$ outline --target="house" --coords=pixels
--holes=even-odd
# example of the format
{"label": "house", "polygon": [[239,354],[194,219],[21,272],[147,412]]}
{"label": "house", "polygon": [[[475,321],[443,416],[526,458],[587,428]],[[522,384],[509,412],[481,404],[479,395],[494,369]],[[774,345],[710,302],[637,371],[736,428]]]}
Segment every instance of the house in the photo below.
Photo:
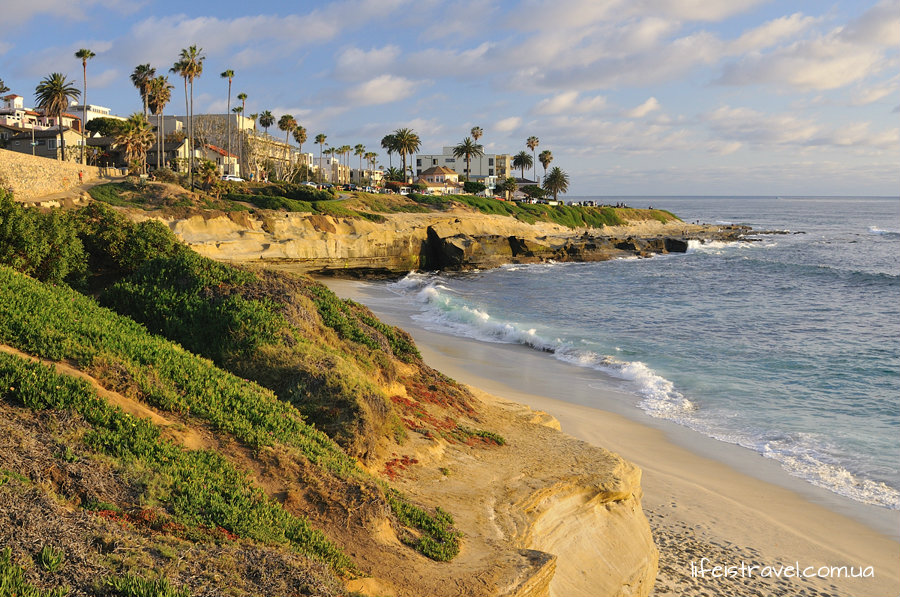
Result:
{"label": "house", "polygon": [[0,98],[0,125],[15,127],[22,129],[28,129],[35,128],[38,124],[38,120],[41,115],[36,111],[24,108],[24,97],[14,94],[10,94]]}
{"label": "house", "polygon": [[239,158],[237,155],[228,152],[224,149],[212,144],[204,144],[198,147],[198,158],[212,161],[216,164],[220,174],[226,174],[238,176],[240,171]]}
{"label": "house", "polygon": [[317,172],[321,172],[324,178],[322,182],[342,185],[351,183],[351,177],[350,168],[342,163],[339,158],[329,157],[314,158],[315,168]]}
{"label": "house", "polygon": [[[168,168],[177,172],[186,171],[188,161],[190,154],[188,147],[188,143],[186,139],[176,141],[164,141],[162,145],[159,161],[161,167]],[[148,169],[152,170],[156,169],[157,159],[157,155],[160,151],[160,147],[157,142],[147,150],[147,163]]]}
{"label": "house", "polygon": [[115,120],[124,121],[128,119],[116,115],[112,115],[110,109],[105,107],[92,104],[82,105],[74,101],[69,105],[69,111],[76,114],[84,114],[85,124],[96,118],[107,118]]}
{"label": "house", "polygon": [[459,174],[453,170],[440,166],[433,166],[420,174],[416,182],[425,185],[429,194],[448,194],[459,193],[462,187],[459,181]]}
{"label": "house", "polygon": [[494,188],[496,181],[505,179],[510,176],[511,168],[511,156],[507,154],[485,154],[480,157],[474,157],[469,160],[469,167],[467,171],[465,158],[456,158],[453,152],[454,148],[447,146],[442,148],[442,154],[418,154],[416,160],[416,173],[420,177],[426,169],[437,166],[450,169],[464,178],[467,174],[469,180],[483,182],[490,189]]}
{"label": "house", "polygon": [[[21,130],[17,134],[11,135],[7,142],[6,149],[23,153],[30,153],[37,156],[57,159],[61,158],[60,137],[58,128],[46,129],[37,129],[33,128],[28,130]],[[67,161],[74,161],[80,158],[80,147],[84,140],[81,133],[69,127],[63,127],[62,137],[65,142]]]}

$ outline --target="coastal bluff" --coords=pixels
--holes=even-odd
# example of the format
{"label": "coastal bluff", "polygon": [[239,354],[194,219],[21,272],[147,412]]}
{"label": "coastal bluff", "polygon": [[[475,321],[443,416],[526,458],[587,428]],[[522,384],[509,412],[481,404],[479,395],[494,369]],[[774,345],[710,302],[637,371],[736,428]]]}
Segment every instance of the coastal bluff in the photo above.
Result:
{"label": "coastal bluff", "polygon": [[166,223],[178,237],[202,255],[224,261],[282,266],[296,272],[355,277],[397,276],[416,270],[462,270],[491,268],[506,264],[577,261],[600,261],[629,256],[646,257],[656,254],[687,251],[689,240],[736,240],[749,231],[745,226],[715,226],[646,220],[613,227],[572,229],[548,222],[526,223],[513,218],[459,209],[440,213],[387,214],[383,223],[362,219],[284,212],[210,212],[182,217],[133,214],[138,218],[154,217]]}

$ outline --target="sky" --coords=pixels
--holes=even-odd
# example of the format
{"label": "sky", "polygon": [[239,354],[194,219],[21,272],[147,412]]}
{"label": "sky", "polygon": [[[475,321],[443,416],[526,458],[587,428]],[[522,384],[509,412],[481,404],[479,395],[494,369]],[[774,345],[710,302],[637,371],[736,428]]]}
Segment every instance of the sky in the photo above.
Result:
{"label": "sky", "polygon": [[[458,145],[475,125],[485,130],[481,141],[487,153],[519,153],[533,135],[570,177],[569,195],[900,195],[900,0],[581,0],[459,1],[417,0],[261,1],[79,0],[4,0],[0,18],[0,80],[32,105],[35,85],[51,72],[62,72],[82,88],[82,69],[73,52],[87,47],[97,54],[88,64],[88,103],[104,105],[123,117],[141,109],[141,99],[128,78],[136,65],[147,62],[166,75],[183,47],[198,44],[206,57],[202,76],[195,83],[195,113],[226,111],[228,82],[219,73],[234,69],[233,94],[247,93],[247,114],[270,109],[276,117],[292,113],[311,138],[323,132],[331,145],[362,143],[389,165],[379,140],[398,127],[410,127],[420,135],[422,153],[440,153],[443,146]],[[184,114],[182,79],[169,75],[175,87],[167,113]],[[317,150],[310,140],[304,150]]]}

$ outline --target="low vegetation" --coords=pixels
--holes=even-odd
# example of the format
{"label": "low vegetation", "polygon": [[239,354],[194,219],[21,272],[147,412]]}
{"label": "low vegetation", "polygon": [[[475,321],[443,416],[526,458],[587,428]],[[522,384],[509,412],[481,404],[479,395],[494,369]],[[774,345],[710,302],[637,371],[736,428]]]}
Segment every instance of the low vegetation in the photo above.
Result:
{"label": "low vegetation", "polygon": [[[201,429],[250,459],[275,452],[293,460],[322,500],[345,501],[348,511],[381,502],[403,542],[431,558],[445,560],[458,553],[460,536],[447,512],[422,508],[358,466],[357,459],[376,459],[384,443],[404,442],[412,428],[383,388],[405,386],[410,400],[453,413],[453,432],[483,441],[489,432],[474,431],[455,418],[473,414],[468,393],[422,363],[417,349],[406,332],[380,322],[364,305],[342,300],[311,279],[231,267],[200,257],[178,242],[166,227],[153,220],[135,224],[99,202],[76,211],[43,213],[21,207],[0,196],[0,342],[35,356],[82,370],[103,387],[136,402],[149,404],[181,426]],[[217,451],[185,448],[148,420],[133,417],[110,405],[85,381],[19,357],[0,353],[0,402],[35,413],[62,413],[85,428],[53,452],[58,462],[73,466],[89,460],[112,468],[130,490],[127,502],[69,497],[76,506],[109,520],[189,541],[249,541],[288,548],[328,564],[336,575],[354,571],[353,563],[299,512],[283,506],[255,483],[245,461]],[[67,570],[69,557],[50,544],[40,560],[43,569]],[[161,585],[141,593],[142,579],[132,579],[137,594],[180,594]],[[15,470],[1,470],[0,492],[18,483]],[[67,239],[68,253],[59,251],[59,238]]]}

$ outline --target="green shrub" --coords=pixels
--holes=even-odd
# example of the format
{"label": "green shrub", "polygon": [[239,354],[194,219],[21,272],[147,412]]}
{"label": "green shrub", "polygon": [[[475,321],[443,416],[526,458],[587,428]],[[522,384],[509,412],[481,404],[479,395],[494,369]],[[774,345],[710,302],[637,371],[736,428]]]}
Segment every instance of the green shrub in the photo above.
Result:
{"label": "green shrub", "polygon": [[[37,410],[50,409],[73,411],[82,416],[93,428],[84,441],[93,449],[123,461],[136,460],[149,468],[157,477],[155,483],[163,488],[160,497],[175,522],[192,527],[203,525],[223,528],[234,534],[268,543],[287,543],[304,553],[323,560],[339,573],[353,569],[351,561],[320,532],[312,529],[306,519],[293,516],[252,483],[244,472],[238,470],[223,456],[216,452],[184,449],[161,436],[158,428],[148,420],[133,417],[100,398],[86,381],[56,373],[51,367],[0,352],[0,398]],[[40,563],[48,570],[60,563],[62,557],[45,547]]]}
{"label": "green shrub", "polygon": [[45,545],[39,554],[39,562],[41,567],[48,572],[53,573],[61,569],[63,565],[65,557],[64,550]]}
{"label": "green shrub", "polygon": [[7,547],[0,551],[0,594],[4,597],[65,597],[69,592],[68,587],[60,587],[50,590],[42,590],[35,587],[26,581],[23,569],[12,561],[11,549]]}
{"label": "green shrub", "polygon": [[60,283],[69,278],[79,278],[86,270],[86,257],[82,243],[78,236],[78,224],[66,214],[55,209],[47,214],[32,208],[27,208],[13,201],[11,194],[0,188],[0,263],[42,281]]}
{"label": "green shrub", "polygon": [[190,593],[186,590],[176,589],[164,578],[153,580],[148,580],[138,576],[126,575],[122,577],[111,577],[106,579],[105,584],[110,594],[119,597],[190,597]]}

